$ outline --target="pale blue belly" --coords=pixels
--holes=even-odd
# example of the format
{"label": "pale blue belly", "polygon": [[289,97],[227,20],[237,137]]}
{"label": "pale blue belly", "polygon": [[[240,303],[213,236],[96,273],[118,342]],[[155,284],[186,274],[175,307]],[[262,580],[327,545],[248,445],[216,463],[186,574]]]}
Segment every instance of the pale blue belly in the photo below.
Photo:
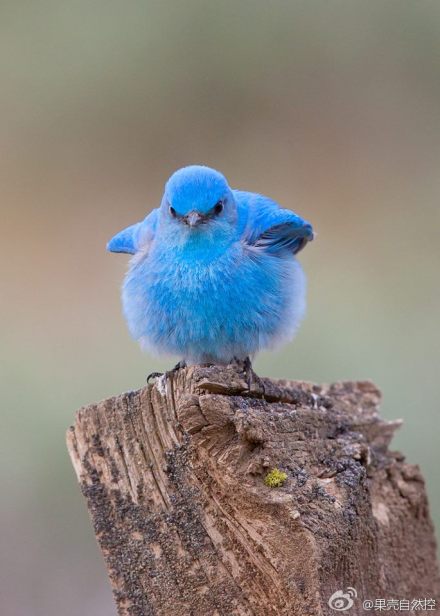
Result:
{"label": "pale blue belly", "polygon": [[213,361],[226,362],[234,357],[243,358],[271,345],[279,339],[291,336],[302,315],[304,307],[304,278],[301,268],[293,257],[279,258],[262,253],[251,258],[238,250],[222,256],[209,264],[147,257],[131,267],[126,279],[123,292],[124,312],[132,335],[151,351],[174,354],[195,363]]}

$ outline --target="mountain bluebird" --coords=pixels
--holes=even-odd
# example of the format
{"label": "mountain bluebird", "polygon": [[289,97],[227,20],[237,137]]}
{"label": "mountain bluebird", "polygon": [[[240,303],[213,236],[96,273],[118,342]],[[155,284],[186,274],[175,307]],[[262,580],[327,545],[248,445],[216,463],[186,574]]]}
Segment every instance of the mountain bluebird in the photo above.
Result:
{"label": "mountain bluebird", "polygon": [[110,252],[133,254],[122,290],[123,311],[131,334],[144,348],[153,352],[177,355],[188,364],[213,363],[228,363],[233,360],[247,360],[261,349],[274,347],[292,338],[305,312],[305,275],[295,256],[313,237],[312,225],[293,212],[279,207],[277,203],[262,195],[230,188],[223,174],[204,166],[189,166],[176,171],[167,182],[160,207],[152,211],[144,220],[121,231],[110,240],[107,247]]}

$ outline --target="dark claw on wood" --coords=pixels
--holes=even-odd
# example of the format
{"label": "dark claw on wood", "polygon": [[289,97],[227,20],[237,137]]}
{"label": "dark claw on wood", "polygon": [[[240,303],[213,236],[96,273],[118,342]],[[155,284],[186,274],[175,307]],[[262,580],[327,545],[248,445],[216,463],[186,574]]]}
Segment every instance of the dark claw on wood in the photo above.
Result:
{"label": "dark claw on wood", "polygon": [[163,374],[164,373],[157,372],[153,372],[148,375],[146,380],[147,384],[150,384],[150,380],[151,382],[152,380],[162,376]]}
{"label": "dark claw on wood", "polygon": [[186,363],[185,360],[181,360],[170,370],[166,371],[165,373],[157,372],[153,372],[148,375],[146,381],[149,385],[151,381],[164,375],[164,374],[168,376],[171,375],[181,369],[186,367]]}

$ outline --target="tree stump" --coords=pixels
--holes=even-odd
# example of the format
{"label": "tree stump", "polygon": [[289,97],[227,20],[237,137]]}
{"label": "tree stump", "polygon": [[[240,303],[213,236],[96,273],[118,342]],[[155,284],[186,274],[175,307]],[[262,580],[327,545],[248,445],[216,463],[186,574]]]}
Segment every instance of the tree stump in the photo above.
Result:
{"label": "tree stump", "polygon": [[313,616],[332,614],[353,602],[348,614],[365,614],[362,601],[432,599],[439,597],[439,579],[435,556],[435,543],[423,481],[418,467],[405,463],[402,455],[387,449],[398,422],[386,422],[378,416],[379,392],[371,382],[346,382],[325,386],[260,378],[240,365],[184,368],[156,379],[155,384],[82,408],[67,436],[68,447],[108,569],[119,614],[134,616],[284,615]]}

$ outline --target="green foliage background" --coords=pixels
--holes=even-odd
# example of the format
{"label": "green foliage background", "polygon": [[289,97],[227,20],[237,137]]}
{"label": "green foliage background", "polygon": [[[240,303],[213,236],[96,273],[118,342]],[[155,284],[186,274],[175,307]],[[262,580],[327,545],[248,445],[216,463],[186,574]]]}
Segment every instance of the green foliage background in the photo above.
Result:
{"label": "green foliage background", "polygon": [[143,385],[147,373],[171,365],[172,361],[143,356],[128,335],[121,314],[118,292],[127,259],[105,254],[105,242],[115,231],[143,217],[160,199],[163,184],[175,167],[200,162],[222,169],[234,187],[264,192],[313,221],[319,238],[300,255],[309,278],[309,314],[295,342],[278,353],[261,355],[255,366],[261,374],[318,381],[372,378],[384,392],[383,413],[389,419],[401,417],[406,421],[394,443],[425,473],[434,521],[440,523],[438,472],[439,397],[440,133],[440,3],[393,0],[235,1],[44,1],[4,0],[0,6],[0,121],[1,295],[0,299],[2,404],[1,415],[0,594],[5,616],[108,616],[115,613],[101,560],[64,445],[64,433],[79,405]]}

